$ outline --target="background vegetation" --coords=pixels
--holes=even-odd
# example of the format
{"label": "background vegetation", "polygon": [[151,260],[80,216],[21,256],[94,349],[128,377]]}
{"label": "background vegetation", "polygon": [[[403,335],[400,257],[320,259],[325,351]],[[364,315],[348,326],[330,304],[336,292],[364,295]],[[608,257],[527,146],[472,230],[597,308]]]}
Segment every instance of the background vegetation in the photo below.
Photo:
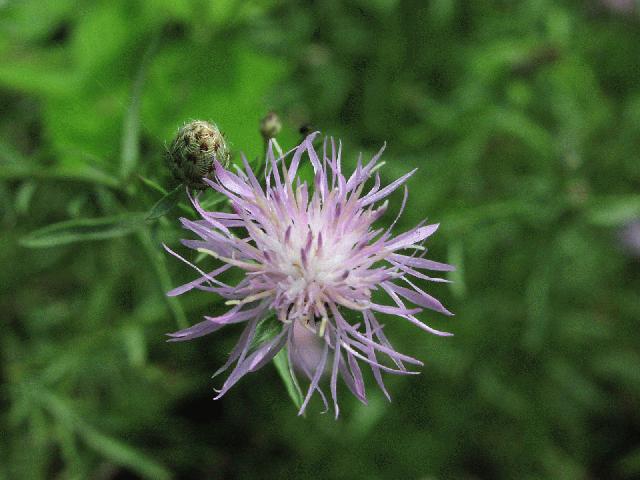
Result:
{"label": "background vegetation", "polygon": [[[3,325],[0,335],[0,478],[116,479],[141,478],[594,479],[640,478],[640,276],[639,251],[621,243],[621,230],[640,216],[640,26],[637,6],[628,0],[549,1],[357,0],[346,2],[132,0],[0,1],[0,297]],[[178,244],[178,208],[159,219],[144,219],[154,204],[171,185],[163,163],[164,147],[185,120],[199,118],[217,122],[237,152],[257,158],[263,149],[257,122],[270,108],[280,113],[286,126],[280,142],[290,147],[299,139],[298,128],[307,123],[344,139],[347,164],[389,142],[383,174],[386,181],[417,165],[420,171],[410,182],[410,205],[397,229],[404,229],[426,216],[443,225],[431,243],[432,257],[459,265],[451,287],[429,286],[457,314],[453,319],[423,318],[456,334],[446,340],[418,332],[408,324],[387,322],[388,333],[403,350],[426,361],[422,376],[390,380],[391,405],[372,386],[368,408],[342,394],[343,416],[336,422],[314,403],[305,419],[298,417],[272,365],[246,379],[221,401],[213,402],[211,374],[224,360],[239,332],[232,328],[188,344],[166,344],[162,335],[221,307],[217,298],[195,293],[170,301],[163,293],[193,275],[161,250],[160,243]]]}

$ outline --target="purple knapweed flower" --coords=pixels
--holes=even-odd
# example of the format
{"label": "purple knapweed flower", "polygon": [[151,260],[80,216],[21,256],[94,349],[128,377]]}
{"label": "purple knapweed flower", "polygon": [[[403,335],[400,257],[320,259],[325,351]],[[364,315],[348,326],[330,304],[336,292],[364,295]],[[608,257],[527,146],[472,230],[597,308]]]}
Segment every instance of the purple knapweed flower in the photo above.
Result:
{"label": "purple knapweed flower", "polygon": [[[358,399],[366,403],[365,387],[359,361],[368,364],[379,387],[389,399],[381,373],[412,374],[404,364],[423,365],[419,360],[396,351],[388,340],[377,317],[379,313],[398,317],[436,335],[451,335],[428,326],[414,316],[425,308],[452,315],[440,302],[417,286],[409,277],[439,282],[447,281],[425,275],[421,270],[452,271],[452,266],[426,259],[422,243],[437,230],[438,225],[420,225],[395,237],[390,233],[406,204],[407,187],[399,214],[389,228],[374,229],[373,225],[387,210],[388,202],[379,203],[404,184],[415,171],[410,172],[383,188],[375,168],[384,147],[364,166],[359,158],[355,172],[348,178],[341,171],[341,147],[325,139],[322,158],[314,150],[312,134],[286,155],[275,156],[271,142],[267,152],[267,168],[263,187],[244,158],[244,168],[233,173],[215,161],[215,178],[203,180],[229,200],[234,213],[205,211],[195,197],[191,201],[202,218],[196,221],[181,218],[183,226],[197,235],[200,240],[182,240],[185,246],[212,256],[223,264],[207,274],[171,250],[166,249],[201,273],[199,278],[169,292],[173,297],[194,288],[215,293],[227,299],[231,308],[223,315],[211,317],[189,328],[170,334],[173,341],[190,340],[216,331],[224,326],[242,322],[246,324],[239,341],[218,374],[236,364],[215,398],[219,398],[246,374],[264,366],[286,345],[290,374],[298,386],[296,372],[307,377],[309,388],[299,411],[303,413],[312,394],[318,391],[327,409],[329,403],[320,385],[326,375],[336,415],[339,411],[337,399],[338,375]],[[280,328],[275,336],[261,342],[256,337],[257,325],[273,313]],[[297,174],[305,153],[315,173],[312,190]],[[243,270],[245,277],[234,287],[223,282],[217,277],[232,267]],[[373,184],[365,194],[364,185],[373,177]],[[312,332],[317,340],[316,345],[306,332]]]}

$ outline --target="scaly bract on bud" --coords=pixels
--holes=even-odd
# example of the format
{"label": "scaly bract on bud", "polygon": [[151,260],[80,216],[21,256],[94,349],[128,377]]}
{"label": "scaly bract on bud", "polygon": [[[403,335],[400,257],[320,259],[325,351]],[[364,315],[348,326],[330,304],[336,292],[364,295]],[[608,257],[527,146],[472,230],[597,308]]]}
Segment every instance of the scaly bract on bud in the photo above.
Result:
{"label": "scaly bract on bud", "polygon": [[230,157],[229,150],[223,135],[215,125],[205,121],[196,120],[188,123],[181,127],[168,149],[167,154],[167,163],[175,179],[193,189],[203,189],[207,186],[202,179],[207,178],[213,178],[214,162],[216,160],[226,167],[229,163]]}

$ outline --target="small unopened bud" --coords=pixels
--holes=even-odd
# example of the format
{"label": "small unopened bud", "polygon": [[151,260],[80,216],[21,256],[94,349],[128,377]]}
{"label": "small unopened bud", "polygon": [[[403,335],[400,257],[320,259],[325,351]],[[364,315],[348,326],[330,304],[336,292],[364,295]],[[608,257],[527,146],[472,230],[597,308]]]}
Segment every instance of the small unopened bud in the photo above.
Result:
{"label": "small unopened bud", "polygon": [[275,138],[280,132],[282,128],[281,122],[277,114],[273,112],[270,112],[261,120],[260,125],[260,131],[264,139],[267,140],[271,138]]}
{"label": "small unopened bud", "polygon": [[230,153],[223,135],[215,125],[207,122],[196,120],[188,123],[181,127],[167,152],[167,163],[174,177],[190,188],[199,189],[205,189],[207,184],[203,181],[204,177],[211,179],[213,175],[215,158],[224,166],[228,166],[230,159]]}

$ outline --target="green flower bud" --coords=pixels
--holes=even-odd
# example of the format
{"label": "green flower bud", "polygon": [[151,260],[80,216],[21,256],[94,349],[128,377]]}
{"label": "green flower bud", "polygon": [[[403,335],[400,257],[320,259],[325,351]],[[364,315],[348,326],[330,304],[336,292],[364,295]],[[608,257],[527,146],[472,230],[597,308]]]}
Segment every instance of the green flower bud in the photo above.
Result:
{"label": "green flower bud", "polygon": [[275,138],[280,132],[282,128],[281,122],[277,114],[273,112],[270,112],[261,120],[260,125],[260,131],[264,139],[267,140],[271,138]]}
{"label": "green flower bud", "polygon": [[212,178],[214,167],[214,159],[218,160],[223,166],[227,167],[230,161],[230,153],[223,135],[215,125],[204,121],[195,120],[186,124],[178,131],[177,135],[169,147],[167,154],[167,163],[173,175],[177,180],[194,189],[203,189],[207,186],[202,177]]}

